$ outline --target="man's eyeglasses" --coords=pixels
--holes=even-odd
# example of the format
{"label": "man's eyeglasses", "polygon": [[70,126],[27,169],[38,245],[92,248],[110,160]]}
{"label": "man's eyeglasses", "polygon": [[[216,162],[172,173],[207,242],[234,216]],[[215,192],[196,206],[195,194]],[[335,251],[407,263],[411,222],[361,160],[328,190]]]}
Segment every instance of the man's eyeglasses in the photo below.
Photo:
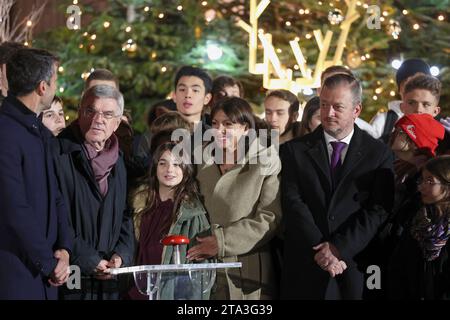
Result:
{"label": "man's eyeglasses", "polygon": [[116,117],[120,117],[113,112],[114,111],[109,111],[101,112],[94,109],[90,107],[88,107],[83,110],[83,115],[88,118],[90,119],[94,117],[97,114],[102,115],[105,119],[109,120]]}

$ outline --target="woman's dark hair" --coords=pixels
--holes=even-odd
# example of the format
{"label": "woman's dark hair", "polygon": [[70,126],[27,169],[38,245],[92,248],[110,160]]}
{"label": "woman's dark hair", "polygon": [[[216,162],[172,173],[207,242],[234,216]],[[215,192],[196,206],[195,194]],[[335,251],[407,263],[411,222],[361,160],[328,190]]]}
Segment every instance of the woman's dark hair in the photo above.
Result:
{"label": "woman's dark hair", "polygon": [[213,119],[216,113],[222,110],[228,118],[234,123],[238,123],[247,126],[247,129],[255,129],[255,116],[251,107],[247,101],[241,98],[235,97],[228,97],[221,100],[218,104],[214,106],[211,112],[211,118]]}
{"label": "woman's dark hair", "polygon": [[305,109],[304,107],[301,123],[300,136],[303,136],[313,131],[310,129],[309,124],[315,112],[320,109],[320,98],[316,96],[316,97],[311,98],[306,104]]}
{"label": "woman's dark hair", "polygon": [[446,214],[448,218],[450,215],[450,198],[449,200],[450,192],[450,155],[445,155],[434,158],[427,161],[421,170],[427,170],[432,175],[437,178],[446,192],[446,196],[443,200],[436,204],[438,208],[437,212],[440,214]]}
{"label": "woman's dark hair", "polygon": [[[220,100],[218,104],[214,106],[211,112],[211,118],[213,121],[217,112],[223,111],[228,118],[229,118],[231,122],[240,124],[246,126],[248,130],[258,130],[257,134],[262,127],[261,122],[256,120],[256,116],[254,115],[251,107],[247,101],[241,98],[235,97],[229,97]],[[244,148],[245,152],[241,155],[247,154],[247,152],[252,142],[256,137],[256,135],[244,135],[238,143],[243,143]],[[258,122],[258,129],[256,126]]]}
{"label": "woman's dark hair", "polygon": [[434,158],[430,160],[425,164],[424,169],[428,171],[434,176],[444,185],[450,186],[450,155],[445,155],[447,156],[441,156]]}
{"label": "woman's dark hair", "polygon": [[195,169],[188,157],[189,152],[182,152],[178,154],[173,151],[176,146],[181,147],[177,143],[169,142],[161,145],[157,148],[152,158],[152,162],[148,180],[147,180],[145,189],[139,192],[146,194],[147,203],[146,201],[145,209],[140,211],[135,218],[136,226],[140,226],[140,222],[142,218],[142,214],[152,214],[153,210],[158,204],[159,182],[157,176],[157,171],[159,160],[166,151],[170,151],[174,157],[176,157],[179,162],[183,175],[182,181],[175,187],[174,200],[174,206],[171,218],[168,223],[168,227],[175,221],[181,204],[184,202],[191,204],[199,198],[199,192],[197,182],[195,179]]}

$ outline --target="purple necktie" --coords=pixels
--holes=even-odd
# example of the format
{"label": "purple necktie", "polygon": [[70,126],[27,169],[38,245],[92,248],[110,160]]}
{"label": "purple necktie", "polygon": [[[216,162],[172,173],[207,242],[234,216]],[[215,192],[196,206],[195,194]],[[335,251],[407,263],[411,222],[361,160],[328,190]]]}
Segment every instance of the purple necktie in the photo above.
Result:
{"label": "purple necktie", "polygon": [[338,141],[333,141],[335,142],[330,142],[332,146],[333,150],[331,158],[331,161],[330,166],[333,179],[338,168],[342,165],[341,156],[342,151],[346,145],[346,143]]}

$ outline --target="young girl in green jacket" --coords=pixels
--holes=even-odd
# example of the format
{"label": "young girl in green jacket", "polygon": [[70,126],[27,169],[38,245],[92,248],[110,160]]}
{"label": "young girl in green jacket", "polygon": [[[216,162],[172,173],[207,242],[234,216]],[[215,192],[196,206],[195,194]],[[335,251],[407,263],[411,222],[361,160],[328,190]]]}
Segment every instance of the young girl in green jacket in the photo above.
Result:
{"label": "young girl in green jacket", "polygon": [[[134,213],[135,234],[138,242],[136,260],[136,265],[174,264],[173,257],[173,246],[164,247],[161,240],[168,235],[182,235],[190,238],[190,245],[180,246],[180,252],[181,264],[187,263],[186,258],[186,250],[195,243],[196,236],[207,233],[210,227],[206,212],[199,198],[198,188],[194,175],[194,169],[186,154],[179,156],[178,151],[174,149],[178,144],[171,142],[160,145],[154,154],[149,179],[132,195],[131,202]],[[182,298],[183,290],[177,290],[173,281],[163,281],[159,294],[159,299],[173,299]],[[148,299],[146,295],[141,294],[135,285],[128,293],[130,299]],[[146,286],[146,276],[137,281],[142,290],[141,282]]]}

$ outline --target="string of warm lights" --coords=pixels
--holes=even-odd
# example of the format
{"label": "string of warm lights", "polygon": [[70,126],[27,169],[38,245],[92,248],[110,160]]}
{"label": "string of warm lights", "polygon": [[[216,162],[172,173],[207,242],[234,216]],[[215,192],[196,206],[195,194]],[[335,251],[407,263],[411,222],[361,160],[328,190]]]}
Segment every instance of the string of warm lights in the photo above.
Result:
{"label": "string of warm lights", "polygon": [[[427,24],[419,19],[406,9],[399,12],[394,8],[387,7],[382,9],[379,19],[384,29],[394,40],[398,40],[402,32],[402,26],[408,25],[412,30],[417,31],[425,28]],[[317,13],[313,8],[303,7],[295,11],[299,16],[286,18],[282,23],[287,28],[295,28],[299,20],[303,27],[302,32],[293,41],[324,41],[314,34],[313,30],[308,30],[308,21],[304,17],[314,18]],[[318,6],[329,6],[327,18],[331,25],[342,27],[345,18],[341,8],[349,1],[317,1]],[[366,50],[356,49],[347,52],[345,63],[352,68],[358,68],[361,64],[369,61],[373,58],[371,52]],[[131,56],[139,49],[138,40],[134,32],[132,23],[123,27],[123,31],[130,34],[129,38],[121,44],[121,51]],[[164,12],[157,12],[149,5],[143,6],[139,9],[145,17],[150,13],[157,19],[163,20],[175,10],[182,14],[185,9],[182,5],[178,4]],[[388,88],[395,86],[395,81],[391,78],[389,82],[377,84],[372,97],[374,101],[378,101],[378,96],[384,93],[392,97],[396,95],[396,91]],[[81,50],[85,50],[88,54],[96,49],[95,41],[100,41],[98,34],[83,33],[86,40],[78,45]],[[204,9],[204,24],[211,23],[218,15],[218,10],[209,5],[207,1],[203,1],[199,3]],[[207,47],[207,53],[210,60],[220,59],[223,54],[222,48],[217,43],[210,43]],[[306,65],[306,59],[296,56],[296,62],[291,69],[306,75],[312,76]],[[371,4],[360,1],[355,1],[359,13],[365,13]],[[231,11],[235,15],[243,16],[246,12],[242,8],[232,7]],[[434,18],[441,23],[447,19],[446,13],[440,13]],[[110,29],[114,21],[103,21],[104,30]],[[152,51],[149,56],[155,62],[158,58],[158,52]],[[432,74],[439,74],[439,67],[433,66]],[[163,65],[160,70],[164,74],[170,67]],[[91,72],[86,71],[82,75],[83,79],[87,78]],[[275,48],[275,52],[279,54],[283,52],[283,48]],[[294,54],[298,56],[298,50],[294,50],[295,44],[291,41]],[[79,5],[79,0],[73,0],[73,5]],[[28,21],[26,26],[32,26],[34,21]],[[401,25],[399,19],[409,22]],[[258,41],[258,32],[253,40]],[[65,72],[62,66],[58,72]],[[288,71],[287,76],[292,75],[292,71]],[[265,34],[261,28],[257,30]],[[222,13],[227,12],[223,8]],[[263,43],[266,38],[262,37]]]}

